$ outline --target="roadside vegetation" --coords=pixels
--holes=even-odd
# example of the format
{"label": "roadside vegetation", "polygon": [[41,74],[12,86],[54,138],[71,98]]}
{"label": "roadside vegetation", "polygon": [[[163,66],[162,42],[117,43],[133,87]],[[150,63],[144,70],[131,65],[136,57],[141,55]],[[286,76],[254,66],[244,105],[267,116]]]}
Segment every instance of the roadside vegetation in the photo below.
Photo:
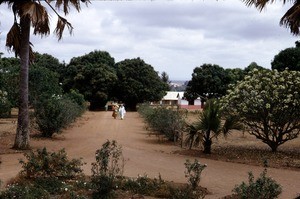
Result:
{"label": "roadside vegetation", "polygon": [[121,146],[114,140],[108,141],[103,144],[101,149],[97,150],[95,154],[95,161],[92,165],[92,176],[85,176],[81,167],[85,164],[81,159],[69,159],[64,149],[62,149],[57,152],[50,152],[45,148],[29,152],[24,154],[25,160],[20,160],[20,164],[22,165],[22,169],[17,177],[12,180],[0,194],[0,199],[9,199],[13,198],[20,199],[28,198],[33,199],[38,199],[42,198],[47,199],[54,198],[75,199],[94,198],[92,199],[126,198],[146,196],[151,196],[157,198],[164,198],[177,199],[181,198],[190,199],[195,199],[204,198],[208,192],[206,189],[199,186],[201,173],[206,166],[201,164],[197,161],[191,162],[189,160],[185,163],[187,184],[180,184],[164,181],[159,173],[157,178],[152,179],[145,175],[140,175],[135,178],[130,178],[123,176],[124,163]]}

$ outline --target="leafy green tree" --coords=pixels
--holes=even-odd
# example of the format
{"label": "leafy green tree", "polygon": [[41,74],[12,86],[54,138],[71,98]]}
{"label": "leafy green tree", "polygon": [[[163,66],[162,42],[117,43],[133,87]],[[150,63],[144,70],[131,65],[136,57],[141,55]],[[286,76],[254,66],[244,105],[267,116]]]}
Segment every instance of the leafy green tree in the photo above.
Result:
{"label": "leafy green tree", "polygon": [[0,90],[8,92],[7,93],[7,98],[10,103],[12,107],[17,107],[18,103],[18,98],[19,92],[17,88],[18,88],[19,80],[19,70],[20,60],[16,58],[5,58],[5,57],[0,59]]}
{"label": "leafy green tree", "polygon": [[77,90],[84,95],[86,100],[90,102],[90,109],[93,110],[98,109],[103,107],[110,98],[113,87],[117,80],[116,72],[114,66],[115,62],[108,52],[104,51],[94,51],[83,56],[72,58],[69,64],[64,70],[63,74],[64,80],[63,82],[64,90],[67,91],[71,89]]}
{"label": "leafy green tree", "polygon": [[225,69],[225,70],[228,75],[230,80],[230,84],[235,84],[239,81],[243,80],[244,76],[245,76],[244,74],[244,70],[239,68],[236,68],[232,69]]}
{"label": "leafy green tree", "polygon": [[40,66],[36,64],[34,64],[30,67],[29,76],[29,90],[30,88],[29,95],[29,102],[34,105],[34,103],[43,99],[48,98],[55,96],[62,95],[62,88],[60,84],[59,83],[59,75],[56,73],[52,71],[47,68]]}
{"label": "leafy green tree", "polygon": [[37,52],[35,52],[34,55],[35,59],[34,60],[34,64],[38,66],[46,68],[50,70],[59,74],[60,75],[65,67],[64,64],[60,63],[59,60],[51,55],[44,53],[45,54],[41,54]]}
{"label": "leafy green tree", "polygon": [[245,76],[251,71],[255,69],[260,70],[258,71],[264,70],[268,70],[264,68],[265,67],[260,66],[255,62],[251,62],[253,63],[249,63],[251,64],[245,68],[244,71],[244,76]]}
{"label": "leafy green tree", "polygon": [[39,34],[43,36],[49,35],[50,31],[49,20],[49,15],[43,3],[47,4],[58,16],[58,20],[55,32],[59,39],[61,39],[64,30],[66,26],[72,32],[72,26],[67,20],[59,15],[55,10],[63,7],[64,14],[68,14],[70,9],[70,5],[73,5],[78,12],[80,9],[80,3],[83,2],[87,3],[89,0],[74,0],[56,1],[55,8],[50,4],[52,0],[45,1],[27,0],[22,1],[12,0],[0,0],[0,4],[5,3],[11,6],[14,16],[14,22],[7,35],[6,46],[11,50],[15,52],[16,56],[20,56],[20,81],[19,103],[18,122],[14,146],[17,149],[27,149],[30,147],[29,142],[29,130],[28,87],[29,65],[33,58],[33,54],[30,43],[30,30],[32,25],[34,34]]}
{"label": "leafy green tree", "polygon": [[222,100],[224,110],[228,114],[235,115],[241,119],[248,129],[249,133],[266,144],[275,152],[279,146],[290,140],[297,138],[300,132],[300,72],[296,71],[290,71],[286,70],[282,72],[266,70],[261,71],[253,70],[244,80],[231,89],[227,95]]}
{"label": "leafy green tree", "polygon": [[273,71],[275,69],[279,71],[282,71],[286,69],[291,70],[300,71],[300,47],[299,42],[296,42],[296,47],[288,48],[286,49],[281,51],[276,55],[271,63]]}
{"label": "leafy green tree", "polygon": [[[213,139],[218,137],[220,134],[227,135],[232,129],[236,129],[241,130],[243,127],[239,121],[236,116],[227,115],[222,117],[222,114],[220,108],[219,102],[214,99],[209,99],[205,105],[203,110],[200,114],[198,120],[193,124],[189,126],[189,132],[187,137],[185,143],[191,146],[200,144],[201,141],[204,149],[203,152],[210,155],[211,149]],[[224,120],[224,122],[221,121]]]}
{"label": "leafy green tree", "polygon": [[230,79],[228,73],[221,67],[217,65],[207,64],[203,64],[203,65],[194,69],[192,74],[192,78],[188,83],[185,94],[184,95],[192,105],[194,99],[195,99],[200,96],[201,97],[206,98],[217,98],[226,94],[226,92],[229,82],[230,84]]}
{"label": "leafy green tree", "polygon": [[[299,30],[300,24],[300,20],[299,16],[300,10],[300,4],[299,0],[292,0],[288,1],[286,0],[282,0],[283,4],[288,3],[292,3],[293,1],[293,4],[290,9],[288,9],[286,13],[283,16],[280,21],[280,25],[285,26],[290,29],[291,33],[295,35],[299,35],[300,33],[300,28]],[[277,1],[271,0],[272,1],[268,0],[243,0],[247,6],[251,6],[253,5],[261,11],[266,7],[268,3],[270,4],[275,2]]]}
{"label": "leafy green tree", "polygon": [[158,74],[151,65],[147,64],[143,60],[139,58],[133,59],[127,59],[117,63],[116,68],[118,78],[118,82],[115,89],[115,95],[117,99],[125,103],[129,109],[135,110],[138,103],[158,101],[161,100],[165,93],[168,89],[168,85],[162,81]]}

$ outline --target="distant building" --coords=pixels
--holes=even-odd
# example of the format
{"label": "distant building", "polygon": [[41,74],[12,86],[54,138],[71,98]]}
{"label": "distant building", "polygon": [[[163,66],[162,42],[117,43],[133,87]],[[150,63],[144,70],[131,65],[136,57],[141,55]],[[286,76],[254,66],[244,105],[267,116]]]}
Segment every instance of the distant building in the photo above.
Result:
{"label": "distant building", "polygon": [[189,105],[189,103],[184,97],[184,92],[182,91],[167,91],[167,94],[163,97],[159,103],[161,105],[178,106],[178,108],[193,109],[201,109],[201,102],[200,98],[198,98],[195,100],[194,101],[194,105]]}

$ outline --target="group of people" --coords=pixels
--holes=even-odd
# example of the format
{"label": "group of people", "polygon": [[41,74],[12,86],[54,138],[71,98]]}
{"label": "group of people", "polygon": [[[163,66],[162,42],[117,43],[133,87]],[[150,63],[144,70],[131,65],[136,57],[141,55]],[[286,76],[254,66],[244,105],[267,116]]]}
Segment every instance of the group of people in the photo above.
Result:
{"label": "group of people", "polygon": [[119,114],[120,117],[122,121],[123,120],[125,116],[126,112],[125,108],[123,104],[119,104],[121,105],[119,107],[118,104],[114,104],[112,107],[113,114],[112,112],[112,118],[113,116],[115,120]]}

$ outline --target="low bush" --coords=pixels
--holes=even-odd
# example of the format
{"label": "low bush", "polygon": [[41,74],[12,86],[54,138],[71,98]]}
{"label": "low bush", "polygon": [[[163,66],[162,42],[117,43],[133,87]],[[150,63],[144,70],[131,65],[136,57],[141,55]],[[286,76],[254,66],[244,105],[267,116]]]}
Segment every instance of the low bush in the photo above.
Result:
{"label": "low bush", "polygon": [[71,123],[74,122],[77,117],[81,116],[85,109],[85,105],[82,101],[81,94],[77,93],[74,91],[69,94],[64,96],[52,96],[51,98],[43,99],[35,103],[35,112],[36,122],[41,133],[43,137],[51,137],[55,133],[60,133],[61,129],[67,126]]}
{"label": "low bush", "polygon": [[186,170],[185,173],[185,177],[188,178],[188,183],[194,191],[195,190],[196,190],[199,185],[201,177],[201,174],[204,169],[205,167],[206,169],[206,165],[203,165],[199,163],[197,159],[195,159],[193,163],[188,160],[186,160],[185,165]]}
{"label": "low bush", "polygon": [[22,169],[21,174],[27,178],[35,179],[39,178],[46,178],[50,177],[51,178],[70,179],[82,175],[82,170],[81,166],[85,163],[82,163],[81,159],[74,159],[70,160],[67,158],[67,154],[64,149],[62,149],[56,153],[57,152],[51,152],[53,153],[48,152],[46,148],[42,148],[44,149],[39,149],[35,152],[31,151],[24,154],[26,161],[20,159],[20,164],[22,165]]}
{"label": "low bush", "polygon": [[94,188],[93,198],[113,198],[114,194],[114,190],[118,187],[117,186],[118,177],[122,177],[123,173],[124,161],[123,159],[121,146],[119,146],[115,140],[111,141],[107,140],[102,146],[102,148],[97,150],[95,154],[96,162],[92,163],[92,184]]}
{"label": "low bush", "polygon": [[165,135],[168,140],[172,141],[176,141],[178,138],[178,132],[182,131],[184,128],[186,124],[184,118],[184,113],[180,112],[177,110],[169,109],[165,107],[157,107],[153,108],[149,106],[145,105],[143,105],[138,109],[141,114],[145,120],[147,124],[151,129],[152,130],[160,134]]}
{"label": "low bush", "polygon": [[28,182],[24,183],[17,183],[9,185],[5,190],[1,192],[0,197],[2,199],[46,199],[50,199],[50,194],[45,190],[40,187]]}
{"label": "low bush", "polygon": [[[102,146],[102,148],[96,151],[96,162],[92,164],[92,177],[83,176],[81,168],[82,164],[80,159],[68,160],[66,152],[63,149],[57,152],[49,153],[46,148],[24,154],[27,161],[19,160],[22,165],[22,169],[19,176],[0,193],[0,199],[9,199],[13,198],[20,199],[48,199],[52,198],[61,199],[85,199],[92,198],[99,199],[122,198],[129,198],[135,195],[144,195],[159,198],[182,199],[196,199],[203,198],[208,193],[200,187],[193,189],[191,185],[182,186],[184,185],[164,181],[161,177],[152,179],[145,175],[134,178],[128,178],[123,176],[123,168],[124,164],[121,147],[114,141],[107,141]],[[186,164],[187,167],[198,173],[199,169],[196,169],[190,165],[201,165],[197,163]],[[188,176],[192,176],[190,171]]]}
{"label": "low bush", "polygon": [[256,180],[254,180],[254,176],[252,172],[248,172],[248,185],[244,182],[233,189],[234,196],[235,198],[246,199],[264,199],[268,198],[269,199],[273,199],[277,198],[281,194],[282,190],[281,186],[273,179],[269,177],[266,176],[267,172],[267,169],[264,169],[264,170]]}
{"label": "low bush", "polygon": [[164,198],[168,195],[169,192],[167,183],[163,180],[159,174],[159,179],[155,178],[153,179],[149,178],[146,174],[144,176],[140,175],[136,178],[129,178],[122,181],[122,183],[121,187],[125,190],[132,192],[134,194],[140,194],[152,196],[157,197],[164,197]]}

